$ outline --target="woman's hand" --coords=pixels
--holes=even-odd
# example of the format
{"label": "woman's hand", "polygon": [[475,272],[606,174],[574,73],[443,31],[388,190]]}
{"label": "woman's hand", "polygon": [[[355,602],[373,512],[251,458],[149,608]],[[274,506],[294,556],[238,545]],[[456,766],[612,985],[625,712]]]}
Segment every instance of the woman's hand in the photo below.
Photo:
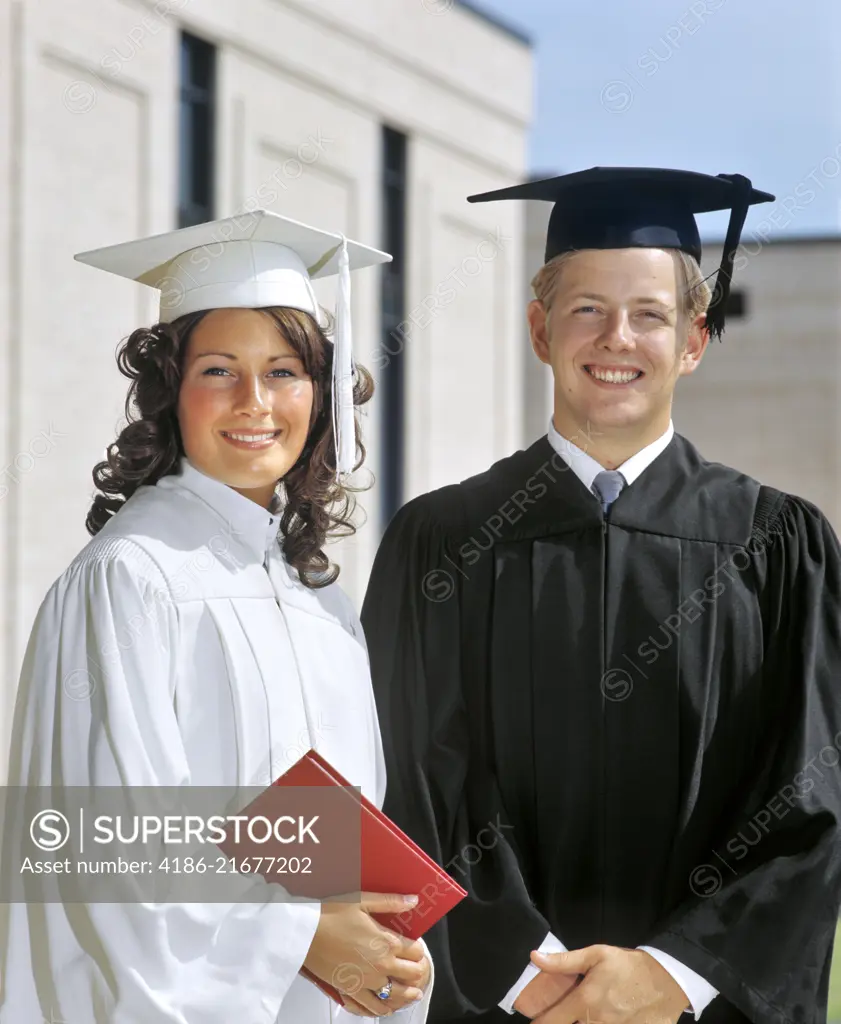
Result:
{"label": "woman's hand", "polygon": [[[345,1009],[350,1013],[359,1016],[368,1017],[384,1015],[381,1006],[377,1008],[377,1013],[370,1011],[351,997],[341,993]],[[429,959],[424,955],[419,963],[423,971],[423,976],[417,986],[424,991],[430,979],[431,972]],[[389,1015],[395,1010],[401,1008],[397,1005],[388,1010],[390,1003],[375,999],[375,1001],[386,1007],[385,1015]]]}
{"label": "woman's hand", "polygon": [[[422,998],[422,989],[429,980],[430,966],[420,942],[410,940],[384,927],[372,918],[371,914],[405,914],[418,900],[394,894],[363,893],[360,902],[327,902],[322,905],[320,921],[304,964],[310,972],[342,992],[348,1012],[366,1016],[384,1016]],[[388,1000],[381,1000],[374,994],[391,979],[393,992]]]}

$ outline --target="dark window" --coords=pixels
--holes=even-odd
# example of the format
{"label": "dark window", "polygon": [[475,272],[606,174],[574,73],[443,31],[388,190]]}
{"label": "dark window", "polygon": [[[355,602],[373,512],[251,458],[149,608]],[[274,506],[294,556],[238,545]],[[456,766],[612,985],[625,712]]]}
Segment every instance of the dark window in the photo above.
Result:
{"label": "dark window", "polygon": [[382,325],[379,386],[382,399],[382,422],[380,484],[382,524],[386,525],[403,503],[403,491],[405,436],[405,337],[401,327],[405,318],[406,165],[407,141],[406,135],[384,126],[382,138],[382,196],[384,233],[383,248],[393,256],[393,261],[382,267],[381,320]]}
{"label": "dark window", "polygon": [[187,227],[213,219],[215,124],[215,81],[216,49],[211,44],[187,33],[182,33],[180,59],[179,181],[178,206],[178,227]]}
{"label": "dark window", "polygon": [[726,304],[725,317],[727,320],[744,318],[748,315],[747,310],[747,299],[745,290],[731,290]]}

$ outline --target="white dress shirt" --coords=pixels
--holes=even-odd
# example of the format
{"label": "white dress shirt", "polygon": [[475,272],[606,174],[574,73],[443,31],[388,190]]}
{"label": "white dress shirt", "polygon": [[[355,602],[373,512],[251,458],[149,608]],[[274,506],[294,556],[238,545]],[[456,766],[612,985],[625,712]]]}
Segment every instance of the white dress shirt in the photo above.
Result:
{"label": "white dress shirt", "polygon": [[[671,955],[650,946],[642,946],[637,947],[655,958],[674,979],[682,989],[690,1003],[696,1019],[718,993],[707,981]],[[592,491],[592,483],[604,467],[579,447],[559,434],[550,418],[548,439],[553,448],[564,460],[588,490]],[[672,421],[662,436],[625,461],[619,468],[627,486],[633,483],[652,462],[666,449],[675,433]],[[509,1013],[514,1013],[513,1004],[527,985],[539,972],[539,968],[530,963],[499,1005]],[[567,947],[550,931],[539,948],[540,953],[566,952]]]}

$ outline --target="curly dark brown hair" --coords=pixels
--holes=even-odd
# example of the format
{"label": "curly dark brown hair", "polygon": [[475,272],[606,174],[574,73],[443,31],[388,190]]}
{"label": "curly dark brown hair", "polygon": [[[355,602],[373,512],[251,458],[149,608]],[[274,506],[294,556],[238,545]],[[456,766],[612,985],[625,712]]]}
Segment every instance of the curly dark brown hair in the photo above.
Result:
{"label": "curly dark brown hair", "polygon": [[[152,485],[165,476],[177,472],[184,450],[176,412],[187,345],[192,331],[210,310],[204,310],[146,328],[138,328],[122,343],[116,359],[121,373],[131,380],[125,406],[127,424],[106,451],[106,459],[95,466],[92,475],[98,492],[85,520],[88,532],[94,536],[141,485]],[[340,570],[322,550],[328,536],[349,536],[357,531],[352,519],[356,505],[354,493],[364,488],[352,488],[336,481],[336,462],[331,408],[333,347],[324,330],[309,313],[286,307],[264,307],[260,311],[271,317],[301,360],[314,385],[312,417],[308,437],[298,460],[281,480],[284,494],[279,535],[284,556],[306,586],[316,590],[337,580]],[[374,390],[373,379],[367,370],[357,364],[353,384],[354,405],[361,406],[370,400]],[[358,424],[356,428],[356,469],[364,462],[365,450]]]}

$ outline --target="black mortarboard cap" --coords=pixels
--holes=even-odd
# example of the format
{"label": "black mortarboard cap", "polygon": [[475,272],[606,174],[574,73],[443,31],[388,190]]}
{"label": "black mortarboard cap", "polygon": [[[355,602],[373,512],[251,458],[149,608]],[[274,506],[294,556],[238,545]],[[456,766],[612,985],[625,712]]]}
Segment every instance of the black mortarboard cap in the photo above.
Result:
{"label": "black mortarboard cap", "polygon": [[714,176],[696,172],[653,168],[597,167],[582,171],[526,183],[467,197],[470,203],[511,199],[538,199],[555,203],[548,225],[545,262],[564,252],[586,249],[606,249],[636,247],[681,249],[701,261],[701,242],[694,214],[730,209],[731,213],[721,261],[706,322],[711,336],[720,338],[724,325],[724,315],[732,278],[733,263],[749,206],[774,200],[776,196],[754,189],[750,180],[740,174]]}

